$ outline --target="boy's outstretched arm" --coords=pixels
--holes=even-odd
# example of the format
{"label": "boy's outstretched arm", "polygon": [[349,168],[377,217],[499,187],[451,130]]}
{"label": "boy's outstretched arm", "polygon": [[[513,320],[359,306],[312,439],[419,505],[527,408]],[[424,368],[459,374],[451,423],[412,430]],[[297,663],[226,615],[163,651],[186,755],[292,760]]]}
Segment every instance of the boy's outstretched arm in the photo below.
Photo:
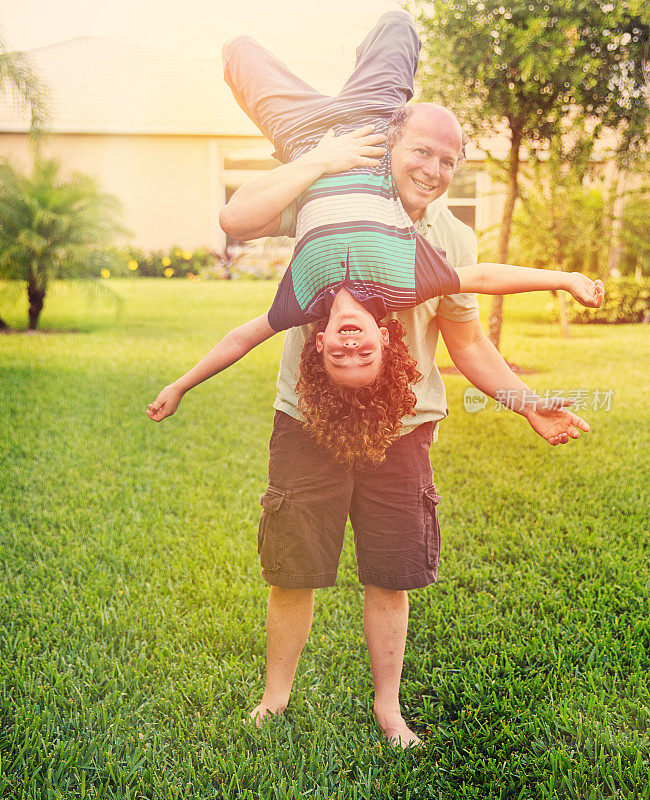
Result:
{"label": "boy's outstretched arm", "polygon": [[570,292],[575,299],[583,305],[592,308],[600,308],[604,298],[604,288],[601,280],[594,281],[579,272],[568,273],[557,270],[538,269],[486,262],[457,269],[461,285],[460,292],[467,292],[498,295],[543,290],[564,290]]}
{"label": "boy's outstretched arm", "polygon": [[208,354],[183,376],[163,389],[153,403],[149,404],[147,414],[152,420],[157,422],[173,414],[176,410],[185,392],[202,382],[224,370],[240,359],[253,348],[276,333],[268,322],[268,315],[266,313],[230,331]]}
{"label": "boy's outstretched arm", "polygon": [[335,136],[332,130],[325,134],[317,146],[292,162],[280,166],[240,187],[220,212],[219,221],[222,230],[234,239],[246,240],[275,235],[279,228],[282,211],[319,178],[326,174],[343,172],[354,167],[366,165],[375,166],[386,150],[382,145],[386,136],[373,133],[374,125],[367,125],[347,134]]}

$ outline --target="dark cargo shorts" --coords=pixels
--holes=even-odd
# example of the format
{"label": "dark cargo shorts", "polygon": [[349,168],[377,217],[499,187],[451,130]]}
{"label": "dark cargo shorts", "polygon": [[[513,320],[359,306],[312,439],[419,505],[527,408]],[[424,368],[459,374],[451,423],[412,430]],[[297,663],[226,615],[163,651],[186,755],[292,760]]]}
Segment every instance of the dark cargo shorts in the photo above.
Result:
{"label": "dark cargo shorts", "polygon": [[359,579],[361,583],[402,590],[424,587],[436,580],[440,549],[440,531],[436,507],[440,499],[434,485],[430,457],[433,423],[424,423],[395,442],[388,450],[385,462],[375,467],[351,470],[334,461],[326,448],[318,444],[296,419],[277,411],[270,443],[269,487],[261,499],[263,511],[259,527],[258,546],[264,579],[271,584],[285,588],[316,588],[334,585],[348,514],[353,527]]}

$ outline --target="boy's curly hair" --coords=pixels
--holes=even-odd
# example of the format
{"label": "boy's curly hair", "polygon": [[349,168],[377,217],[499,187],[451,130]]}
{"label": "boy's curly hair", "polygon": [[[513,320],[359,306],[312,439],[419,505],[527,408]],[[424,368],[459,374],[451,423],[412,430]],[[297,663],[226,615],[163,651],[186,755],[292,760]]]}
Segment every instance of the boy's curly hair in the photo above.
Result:
{"label": "boy's curly hair", "polygon": [[383,348],[381,369],[374,383],[364,387],[349,387],[336,384],[326,372],[322,354],[316,350],[316,334],[324,330],[328,322],[320,319],[303,346],[297,390],[299,397],[298,407],[305,420],[305,425],[319,443],[327,447],[336,459],[349,467],[382,463],[387,447],[398,438],[404,415],[413,415],[416,401],[411,385],[422,378],[404,341],[405,329],[397,319],[391,319],[381,324],[389,330],[389,343]]}

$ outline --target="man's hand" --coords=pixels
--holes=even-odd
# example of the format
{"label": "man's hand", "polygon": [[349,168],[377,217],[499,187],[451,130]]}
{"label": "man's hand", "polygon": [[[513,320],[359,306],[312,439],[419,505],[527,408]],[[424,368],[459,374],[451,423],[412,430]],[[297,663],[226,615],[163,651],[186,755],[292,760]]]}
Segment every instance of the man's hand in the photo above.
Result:
{"label": "man's hand", "polygon": [[604,297],[604,288],[602,280],[598,279],[595,282],[586,276],[578,272],[573,272],[568,275],[568,283],[567,288],[575,299],[584,306],[591,308],[599,308],[602,304]]}
{"label": "man's hand", "polygon": [[520,412],[528,421],[533,429],[553,446],[569,443],[569,439],[577,439],[580,435],[580,431],[589,432],[590,428],[589,424],[566,407],[574,402],[571,400],[558,398],[551,403],[547,401],[534,403],[531,410]]}
{"label": "man's hand", "polygon": [[322,138],[317,146],[307,153],[303,158],[317,162],[321,166],[323,174],[335,174],[360,166],[376,166],[385,153],[385,148],[380,146],[387,139],[384,135],[372,133],[375,126],[371,124],[337,137],[331,128]]}
{"label": "man's hand", "polygon": [[478,319],[465,322],[451,321],[439,316],[438,325],[453,361],[464,376],[479,389],[495,399],[504,395],[513,398],[507,406],[527,419],[534,431],[552,445],[565,444],[571,439],[578,439],[580,431],[587,432],[591,429],[588,423],[566,408],[574,401],[561,398],[546,399],[538,396],[519,378],[512,371],[482,330]]}
{"label": "man's hand", "polygon": [[289,206],[310,186],[323,175],[337,173],[359,166],[377,166],[386,149],[379,146],[386,138],[380,134],[373,134],[374,125],[368,125],[351,132],[337,137],[332,130],[328,131],[316,147],[289,163],[276,167],[238,188],[230,200],[219,212],[219,219],[222,230],[233,239],[248,240],[266,236],[276,236],[279,230],[283,211]]}
{"label": "man's hand", "polygon": [[155,401],[149,405],[146,413],[151,420],[158,422],[175,413],[183,396],[183,392],[178,389],[173,383],[165,387],[159,394]]}

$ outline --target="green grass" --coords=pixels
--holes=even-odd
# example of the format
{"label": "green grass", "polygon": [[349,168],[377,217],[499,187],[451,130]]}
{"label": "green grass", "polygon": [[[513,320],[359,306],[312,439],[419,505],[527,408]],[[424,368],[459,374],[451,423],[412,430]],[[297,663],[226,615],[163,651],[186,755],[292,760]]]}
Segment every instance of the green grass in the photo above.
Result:
{"label": "green grass", "polygon": [[[575,328],[569,341],[543,319],[548,295],[507,299],[503,351],[507,358],[535,372],[526,379],[536,389],[614,389],[612,410],[584,410],[594,430],[566,448],[549,448],[519,417],[492,408],[470,415],[462,409],[463,377],[446,376],[450,410],[432,454],[443,527],[443,550],[439,582],[413,594],[402,694],[404,712],[427,743],[422,753],[397,752],[383,742],[372,720],[372,689],[361,625],[362,597],[348,535],[336,588],[318,591],[314,627],[301,662],[288,715],[257,734],[244,721],[263,689],[265,585],[260,576],[255,544],[259,496],[265,488],[267,450],[281,337],[271,340],[223,375],[189,393],[176,416],[157,426],[144,415],[147,402],[208,350],[227,329],[266,308],[275,289],[272,284],[128,280],[109,283],[125,300],[119,319],[109,305],[86,306],[82,294],[54,285],[41,321],[44,328],[72,327],[78,332],[0,336],[0,796],[8,798],[549,798],[650,798],[648,582],[648,329],[642,326]],[[21,323],[22,309],[2,313],[13,324]]]}

